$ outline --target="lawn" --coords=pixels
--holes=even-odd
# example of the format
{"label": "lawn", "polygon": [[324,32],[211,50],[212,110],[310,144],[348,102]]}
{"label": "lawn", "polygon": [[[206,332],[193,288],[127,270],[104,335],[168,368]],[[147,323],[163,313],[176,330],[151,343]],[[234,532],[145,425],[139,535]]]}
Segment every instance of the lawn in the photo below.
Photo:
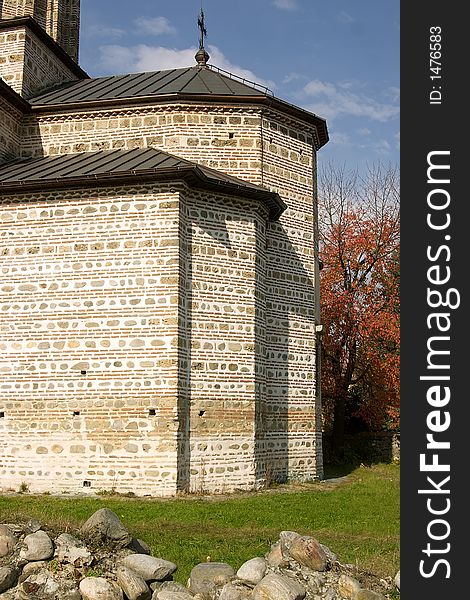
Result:
{"label": "lawn", "polygon": [[146,541],[152,549],[152,554],[174,562],[179,566],[174,578],[185,584],[192,567],[210,556],[212,561],[224,561],[237,568],[247,559],[265,554],[277,539],[280,531],[291,530],[314,536],[319,542],[328,546],[336,554],[341,562],[357,564],[360,568],[380,576],[394,576],[399,568],[399,464],[380,464],[369,467],[363,466],[353,469],[345,479],[292,486],[281,486],[264,492],[221,497],[184,496],[173,499],[147,499],[105,495],[97,497],[78,497],[20,494],[0,496],[0,523],[24,522],[31,518],[39,520],[45,527],[58,532],[67,530],[72,533],[95,511],[104,506],[114,511],[133,535]]}

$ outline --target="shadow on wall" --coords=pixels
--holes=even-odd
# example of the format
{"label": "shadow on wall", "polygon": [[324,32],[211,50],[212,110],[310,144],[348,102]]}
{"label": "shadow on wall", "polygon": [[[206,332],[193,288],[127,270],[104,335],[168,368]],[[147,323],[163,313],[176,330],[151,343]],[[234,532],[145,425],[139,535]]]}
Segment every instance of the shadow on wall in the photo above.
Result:
{"label": "shadow on wall", "polygon": [[226,220],[216,218],[216,214],[220,209],[209,202],[207,208],[199,213],[191,212],[190,202],[185,199],[180,202],[180,226],[179,230],[180,269],[179,293],[184,302],[179,309],[180,318],[178,330],[180,342],[178,362],[179,367],[178,390],[178,423],[177,446],[178,463],[177,468],[177,491],[191,491],[195,476],[191,474],[191,469],[198,468],[204,472],[198,474],[198,491],[204,491],[205,464],[193,464],[194,458],[190,447],[197,442],[198,435],[195,430],[191,431],[193,425],[191,407],[193,399],[191,394],[192,382],[191,378],[192,366],[191,344],[197,332],[194,328],[192,307],[194,302],[193,285],[193,263],[192,250],[194,242],[194,231],[197,227],[226,250],[232,250],[232,246]]}
{"label": "shadow on wall", "polygon": [[[260,337],[257,347],[264,349],[263,355],[258,357],[257,373],[258,379],[257,425],[255,455],[257,481],[268,485],[273,482],[282,483],[291,479],[317,477],[315,454],[315,423],[321,418],[320,401],[316,402],[315,359],[315,348],[301,345],[297,342],[316,341],[315,324],[315,306],[316,296],[314,282],[283,226],[278,222],[270,224],[268,235],[268,250],[265,266],[258,264],[257,275],[257,331]],[[309,422],[301,411],[297,422],[295,412],[301,407],[310,409],[310,415],[315,418]],[[297,444],[305,444],[296,457]]]}
{"label": "shadow on wall", "polygon": [[[281,224],[272,222],[267,233],[262,226],[256,232],[258,254],[256,258],[255,273],[255,403],[254,441],[255,481],[259,484],[288,481],[291,477],[316,475],[315,454],[315,420],[320,418],[320,406],[314,406],[315,392],[315,363],[314,348],[302,345],[308,336],[313,343],[315,339],[315,285]],[[197,226],[219,245],[230,251],[232,247],[226,221],[201,214],[201,219],[190,217],[181,206],[180,213],[180,250],[186,260],[180,262],[180,294],[185,298],[184,306],[180,308],[180,339],[184,340],[179,350],[179,377],[178,408],[179,420],[178,443],[178,490],[188,490],[191,482],[191,431],[191,346],[193,333],[193,261],[190,249],[194,243],[192,229]],[[296,408],[310,407],[310,420],[300,411],[298,420],[293,418]],[[270,248],[266,251],[266,235],[268,235]],[[296,345],[289,337],[299,340]],[[295,443],[306,444],[302,449]]]}
{"label": "shadow on wall", "polygon": [[45,156],[42,141],[40,129],[37,116],[29,114],[24,117],[20,126],[20,158],[40,158]]}

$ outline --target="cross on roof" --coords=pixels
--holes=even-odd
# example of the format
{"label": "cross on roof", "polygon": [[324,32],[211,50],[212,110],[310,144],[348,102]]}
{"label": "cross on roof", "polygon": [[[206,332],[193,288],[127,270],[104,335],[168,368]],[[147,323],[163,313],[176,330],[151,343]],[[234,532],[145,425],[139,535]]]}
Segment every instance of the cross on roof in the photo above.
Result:
{"label": "cross on roof", "polygon": [[198,26],[200,31],[199,42],[199,48],[202,49],[204,48],[204,39],[207,35],[207,31],[205,25],[205,18],[204,13],[202,7],[201,8],[200,14],[198,17]]}

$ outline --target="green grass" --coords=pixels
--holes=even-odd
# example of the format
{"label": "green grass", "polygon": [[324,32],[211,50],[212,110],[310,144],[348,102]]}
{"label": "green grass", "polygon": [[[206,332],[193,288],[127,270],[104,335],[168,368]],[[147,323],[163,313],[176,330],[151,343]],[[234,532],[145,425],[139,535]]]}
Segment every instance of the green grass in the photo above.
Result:
{"label": "green grass", "polygon": [[370,467],[362,466],[353,470],[346,479],[336,483],[321,482],[296,486],[284,486],[261,493],[243,494],[221,498],[189,496],[163,500],[110,496],[74,498],[20,494],[0,497],[0,523],[25,521],[31,518],[39,520],[45,527],[58,531],[77,529],[96,510],[105,506],[114,511],[133,535],[146,541],[152,549],[152,554],[174,562],[179,566],[175,578],[185,584],[192,567],[210,556],[212,561],[224,561],[237,568],[247,559],[265,554],[277,539],[280,531],[291,530],[314,536],[321,543],[329,546],[341,562],[357,564],[360,568],[380,576],[394,576],[399,568],[399,466],[395,464],[381,464]]}

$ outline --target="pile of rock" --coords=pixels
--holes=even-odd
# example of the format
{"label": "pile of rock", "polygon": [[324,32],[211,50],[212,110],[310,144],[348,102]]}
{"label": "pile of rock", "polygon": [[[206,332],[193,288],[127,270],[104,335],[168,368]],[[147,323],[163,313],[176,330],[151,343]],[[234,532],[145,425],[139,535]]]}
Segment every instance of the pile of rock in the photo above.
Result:
{"label": "pile of rock", "polygon": [[76,535],[65,533],[55,536],[44,530],[38,522],[30,521],[25,525],[10,524],[0,525],[0,600],[297,600],[383,600],[399,587],[399,573],[394,581],[365,576],[350,565],[341,565],[331,551],[311,537],[302,536],[294,532],[282,532],[279,539],[264,557],[256,557],[244,563],[236,572],[229,564],[209,562],[198,564],[192,569],[187,587],[172,580],[177,567],[174,563],[150,555],[150,550],[144,542],[131,536],[114,512],[101,508],[89,518]]}

